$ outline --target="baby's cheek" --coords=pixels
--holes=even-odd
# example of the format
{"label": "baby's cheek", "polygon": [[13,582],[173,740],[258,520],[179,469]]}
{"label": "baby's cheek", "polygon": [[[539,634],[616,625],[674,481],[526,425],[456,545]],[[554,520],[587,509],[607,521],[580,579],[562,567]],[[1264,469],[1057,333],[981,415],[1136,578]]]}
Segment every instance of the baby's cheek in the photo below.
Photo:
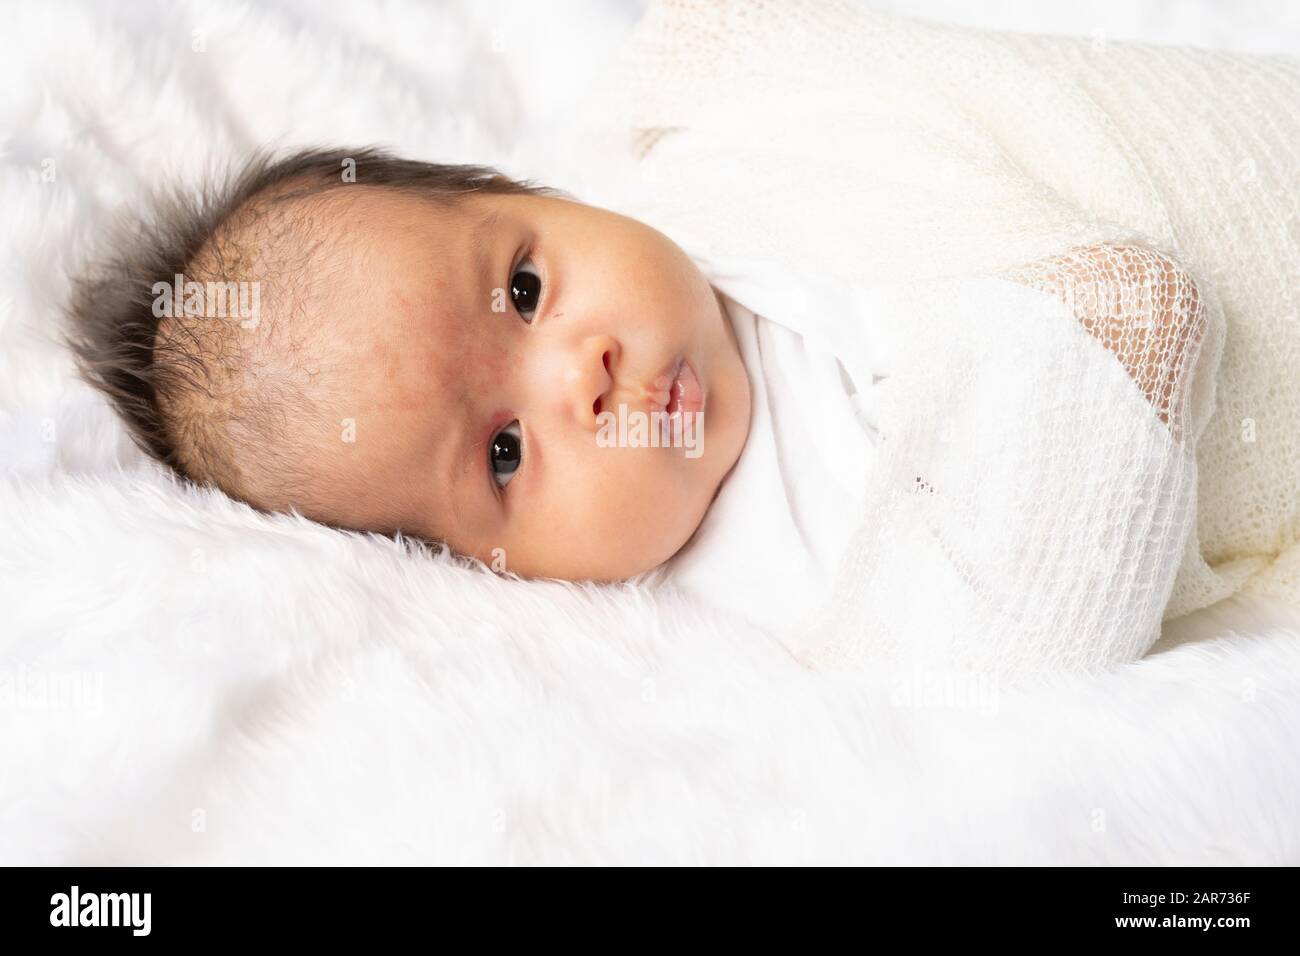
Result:
{"label": "baby's cheek", "polygon": [[625,449],[617,473],[618,494],[597,495],[604,525],[626,553],[634,551],[656,555],[694,530],[694,515],[698,509],[676,450],[660,448]]}

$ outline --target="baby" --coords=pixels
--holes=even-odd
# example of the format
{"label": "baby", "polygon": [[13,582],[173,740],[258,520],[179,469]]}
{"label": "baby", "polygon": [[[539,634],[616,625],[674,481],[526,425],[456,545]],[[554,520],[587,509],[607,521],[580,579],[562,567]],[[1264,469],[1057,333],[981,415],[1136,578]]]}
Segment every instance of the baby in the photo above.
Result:
{"label": "baby", "polygon": [[[896,431],[881,430],[882,400],[911,380],[919,318],[911,299],[891,305],[868,286],[763,260],[714,258],[639,221],[479,167],[415,163],[375,150],[317,150],[254,160],[239,176],[197,200],[176,196],[79,284],[72,304],[73,342],[83,374],[111,398],[139,446],[189,480],[214,487],[265,512],[293,511],[336,527],[422,538],[521,577],[605,581],[645,578],[746,620],[796,648],[843,575],[875,466],[911,468]],[[968,328],[994,321],[1000,312],[1065,301],[1076,319],[1122,366],[1160,422],[1177,433],[1181,375],[1204,329],[1196,285],[1175,262],[1140,246],[1097,244],[1026,264],[997,280],[968,283],[954,306],[969,311]],[[1144,535],[1130,550],[1155,560],[1181,547],[1180,531],[1150,532],[1145,517],[1115,517],[1116,535]],[[943,492],[942,507],[982,507],[952,476],[920,468],[901,476],[920,493]],[[1015,392],[1030,376],[1008,367],[986,384]],[[1144,470],[1117,478],[1116,497],[1156,479]],[[895,563],[898,571],[929,567],[920,556]]]}
{"label": "baby", "polygon": [[[182,475],[271,513],[290,510],[338,527],[424,538],[521,576],[615,582],[664,567],[669,582],[834,661],[903,649],[913,661],[978,669],[1101,666],[1143,654],[1168,616],[1207,606],[1241,587],[1239,557],[1266,562],[1295,540],[1295,442],[1253,438],[1294,434],[1294,237],[1276,226],[1294,220],[1290,127],[1274,122],[1296,89],[1290,67],[1115,44],[1101,61],[1086,41],[989,35],[839,6],[792,4],[778,17],[735,17],[730,4],[657,3],[566,142],[619,215],[480,167],[408,162],[378,151],[310,151],[254,164],[201,202],[177,199],[80,286],[72,305],[75,350],[86,377],[110,396],[139,445]],[[1208,101],[1225,124],[1198,138]],[[1253,143],[1247,176],[1237,176],[1240,142]]]}
{"label": "baby", "polygon": [[[78,285],[72,308],[73,346],[84,376],[109,396],[141,448],[189,480],[216,487],[264,512],[295,511],[333,526],[429,539],[521,576],[606,581],[630,578],[667,562],[691,538],[745,445],[750,421],[750,388],[735,336],[716,291],[682,248],[648,225],[480,167],[413,162],[370,149],[302,151],[278,160],[258,158],[221,189],[194,201],[178,196]],[[674,441],[627,440],[628,415]]]}

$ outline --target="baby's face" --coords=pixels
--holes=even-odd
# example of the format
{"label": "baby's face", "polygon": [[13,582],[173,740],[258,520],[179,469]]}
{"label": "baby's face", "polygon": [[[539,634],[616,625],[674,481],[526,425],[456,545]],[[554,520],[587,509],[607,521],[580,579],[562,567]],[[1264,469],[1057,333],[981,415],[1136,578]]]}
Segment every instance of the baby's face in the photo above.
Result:
{"label": "baby's face", "polygon": [[[444,540],[456,550],[525,576],[615,580],[645,572],[672,557],[693,534],[746,441],[750,411],[749,385],[734,335],[714,290],[685,253],[662,234],[638,221],[575,202],[547,197],[473,195],[452,211],[385,189],[349,186],[330,199],[327,211],[345,224],[327,258],[334,267],[313,278],[312,299],[331,313],[325,359],[341,370],[340,429],[314,443],[316,464],[306,463],[327,505],[324,520],[359,529],[394,530]],[[637,439],[637,415],[658,435],[664,412],[702,412],[655,446]]]}

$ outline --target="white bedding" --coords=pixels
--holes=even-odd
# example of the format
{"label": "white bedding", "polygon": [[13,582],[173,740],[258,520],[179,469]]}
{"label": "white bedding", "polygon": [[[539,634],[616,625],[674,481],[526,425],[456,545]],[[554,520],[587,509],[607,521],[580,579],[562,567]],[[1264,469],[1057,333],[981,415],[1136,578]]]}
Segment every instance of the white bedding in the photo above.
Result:
{"label": "white bedding", "polygon": [[[1105,676],[1022,691],[956,675],[864,676],[807,672],[773,641],[683,601],[655,601],[634,590],[509,583],[388,542],[333,532],[293,518],[264,518],[215,494],[181,490],[140,459],[97,398],[75,381],[54,336],[69,268],[115,207],[175,174],[187,178],[255,143],[382,142],[427,159],[485,162],[581,192],[582,171],[563,168],[555,132],[565,109],[636,16],[636,6],[583,0],[547,24],[512,4],[385,5],[382,18],[361,4],[276,3],[253,9],[144,2],[114,14],[94,3],[35,3],[10,10],[0,41],[0,199],[6,212],[0,270],[0,730],[0,863],[450,862],[1300,863],[1300,611],[1260,598],[1236,599],[1171,623],[1149,658]],[[1263,35],[1248,8],[1232,21],[1201,3],[1206,41],[1241,46]],[[1184,13],[1145,38],[1198,40]],[[1266,40],[1300,49],[1300,24],[1280,18]],[[1029,25],[1088,33],[1107,16],[1052,24]]]}

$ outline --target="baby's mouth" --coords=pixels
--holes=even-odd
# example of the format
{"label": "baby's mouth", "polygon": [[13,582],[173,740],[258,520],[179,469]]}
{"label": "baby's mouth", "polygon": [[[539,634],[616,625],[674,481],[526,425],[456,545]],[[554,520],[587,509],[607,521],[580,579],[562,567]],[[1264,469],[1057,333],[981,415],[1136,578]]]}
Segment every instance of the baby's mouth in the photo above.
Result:
{"label": "baby's mouth", "polygon": [[702,412],[706,402],[706,393],[694,369],[684,356],[678,358],[673,365],[653,381],[650,394],[659,406],[670,415],[686,412]]}
{"label": "baby's mouth", "polygon": [[706,399],[706,394],[692,366],[683,358],[671,389],[671,395],[667,410],[671,414],[683,412],[690,413],[703,411]]}

